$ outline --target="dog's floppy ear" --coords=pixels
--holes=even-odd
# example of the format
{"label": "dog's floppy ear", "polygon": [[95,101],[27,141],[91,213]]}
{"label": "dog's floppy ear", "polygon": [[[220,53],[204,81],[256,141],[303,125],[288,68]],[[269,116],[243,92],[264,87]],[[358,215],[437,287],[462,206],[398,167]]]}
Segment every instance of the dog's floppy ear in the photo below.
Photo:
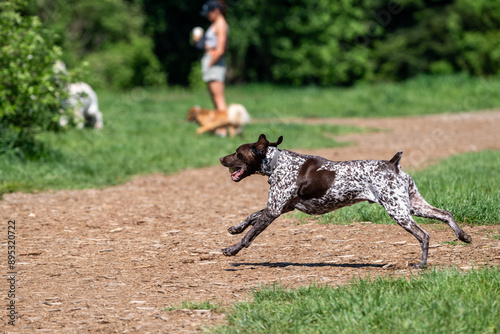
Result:
{"label": "dog's floppy ear", "polygon": [[270,146],[277,147],[283,140],[283,136],[280,136],[277,141],[278,142],[271,143],[269,142],[264,134],[261,134],[258,141],[252,145],[252,149],[254,153],[258,156],[264,157],[266,155],[267,149]]}
{"label": "dog's floppy ear", "polygon": [[278,145],[282,143],[283,139],[283,136],[280,136],[277,141],[278,142],[273,143],[269,143],[269,146],[277,147]]}
{"label": "dog's floppy ear", "polygon": [[260,156],[262,157],[266,155],[267,147],[269,146],[269,142],[264,134],[261,134],[259,137],[258,141],[252,145],[252,149],[254,153],[256,156]]}

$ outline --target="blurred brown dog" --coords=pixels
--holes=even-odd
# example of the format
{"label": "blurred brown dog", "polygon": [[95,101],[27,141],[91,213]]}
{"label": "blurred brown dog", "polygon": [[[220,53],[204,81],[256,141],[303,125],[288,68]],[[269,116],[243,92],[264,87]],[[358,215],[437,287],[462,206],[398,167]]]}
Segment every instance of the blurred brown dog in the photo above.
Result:
{"label": "blurred brown dog", "polygon": [[228,127],[230,135],[232,139],[234,136],[242,133],[244,126],[250,122],[250,117],[244,106],[240,104],[231,104],[226,111],[221,111],[209,109],[205,109],[198,106],[195,106],[189,109],[187,116],[187,121],[193,121],[200,125],[196,132],[198,135],[210,131],[214,131],[219,128]]}

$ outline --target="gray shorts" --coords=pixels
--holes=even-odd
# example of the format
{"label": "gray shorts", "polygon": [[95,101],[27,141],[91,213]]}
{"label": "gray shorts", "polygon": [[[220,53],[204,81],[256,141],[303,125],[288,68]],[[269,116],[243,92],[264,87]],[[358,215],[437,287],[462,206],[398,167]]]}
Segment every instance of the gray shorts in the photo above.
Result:
{"label": "gray shorts", "polygon": [[209,64],[211,57],[210,53],[206,52],[201,60],[202,72],[202,78],[204,82],[217,81],[224,82],[226,73],[226,62],[224,56],[223,56],[213,65],[209,68]]}

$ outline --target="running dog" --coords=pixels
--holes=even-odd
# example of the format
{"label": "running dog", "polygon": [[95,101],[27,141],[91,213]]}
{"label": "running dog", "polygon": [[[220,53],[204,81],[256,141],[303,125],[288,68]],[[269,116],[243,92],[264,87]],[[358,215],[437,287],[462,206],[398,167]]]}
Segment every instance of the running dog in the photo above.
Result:
{"label": "running dog", "polygon": [[225,256],[235,256],[243,247],[247,248],[256,237],[277,218],[282,214],[297,209],[311,215],[322,214],[364,201],[381,204],[393,220],[410,233],[420,242],[422,251],[421,260],[415,267],[420,268],[425,266],[427,262],[430,235],[414,222],[412,215],[422,217],[441,220],[450,226],[460,240],[470,244],[472,238],[459,227],[450,212],[434,207],[427,203],[418,190],[412,178],[402,171],[399,163],[402,157],[402,151],[397,152],[391,160],[330,161],[319,156],[305,155],[277,148],[282,141],[282,135],[277,142],[270,143],[262,133],[257,142],[241,145],[233,154],[220,158],[221,164],[229,169],[233,181],[238,182],[251,174],[267,175],[270,186],[267,207],[250,215],[245,221],[228,229],[230,234],[239,234],[251,225],[250,231],[235,245],[221,250]]}

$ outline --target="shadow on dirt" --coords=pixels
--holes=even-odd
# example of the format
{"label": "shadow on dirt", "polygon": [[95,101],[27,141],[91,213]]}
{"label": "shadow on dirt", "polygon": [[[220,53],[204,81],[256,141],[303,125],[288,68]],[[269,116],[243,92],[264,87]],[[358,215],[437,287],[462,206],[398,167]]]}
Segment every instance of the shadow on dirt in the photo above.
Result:
{"label": "shadow on dirt", "polygon": [[232,263],[231,266],[235,267],[248,266],[251,270],[253,266],[254,267],[286,267],[290,266],[301,267],[327,267],[360,268],[368,268],[366,267],[382,268],[388,264],[381,264],[361,263],[355,264],[357,263],[302,263],[280,262],[263,262],[261,263]]}

